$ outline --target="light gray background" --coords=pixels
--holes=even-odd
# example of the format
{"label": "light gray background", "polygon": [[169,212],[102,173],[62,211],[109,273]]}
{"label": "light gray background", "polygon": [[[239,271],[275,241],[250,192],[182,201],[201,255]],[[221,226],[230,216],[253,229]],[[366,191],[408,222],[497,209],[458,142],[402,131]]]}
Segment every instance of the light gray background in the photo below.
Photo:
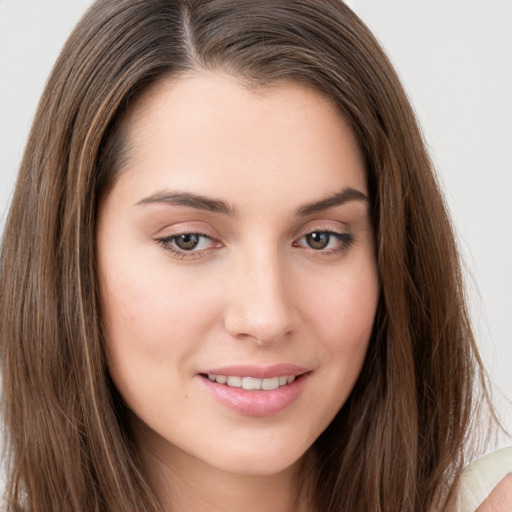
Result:
{"label": "light gray background", "polygon": [[[512,406],[503,397],[512,394],[512,0],[353,0],[347,2],[372,28],[396,65],[417,112],[440,175],[456,226],[467,270],[469,292],[478,341],[493,380],[502,393],[496,392],[496,400],[508,428],[512,430]],[[0,0],[0,230],[3,225],[17,169],[33,115],[47,76],[60,49],[79,17],[92,2],[87,0]]]}

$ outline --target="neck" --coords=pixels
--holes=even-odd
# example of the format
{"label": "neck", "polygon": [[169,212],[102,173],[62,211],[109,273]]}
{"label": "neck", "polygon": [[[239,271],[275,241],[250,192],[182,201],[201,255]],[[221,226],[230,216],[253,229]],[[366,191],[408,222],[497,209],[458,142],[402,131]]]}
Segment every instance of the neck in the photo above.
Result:
{"label": "neck", "polygon": [[144,465],[151,483],[165,512],[224,512],[228,510],[241,510],[248,512],[311,512],[307,475],[312,467],[311,456],[305,456],[291,466],[276,474],[266,475],[238,474],[228,472],[205,463],[183,452],[175,447],[163,447],[141,441],[139,444]]}

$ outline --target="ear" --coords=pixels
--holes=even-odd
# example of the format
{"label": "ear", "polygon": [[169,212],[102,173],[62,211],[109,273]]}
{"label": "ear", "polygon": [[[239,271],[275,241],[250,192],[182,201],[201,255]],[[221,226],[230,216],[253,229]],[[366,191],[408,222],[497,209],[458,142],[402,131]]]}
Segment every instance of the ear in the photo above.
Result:
{"label": "ear", "polygon": [[500,482],[475,512],[512,512],[512,472]]}

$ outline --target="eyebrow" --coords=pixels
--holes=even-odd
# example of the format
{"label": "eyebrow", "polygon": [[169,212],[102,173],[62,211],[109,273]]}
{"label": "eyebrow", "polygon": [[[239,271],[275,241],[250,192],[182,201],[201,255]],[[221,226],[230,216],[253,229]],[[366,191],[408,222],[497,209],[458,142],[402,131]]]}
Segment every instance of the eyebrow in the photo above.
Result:
{"label": "eyebrow", "polygon": [[160,203],[165,203],[170,205],[183,206],[231,216],[235,215],[234,208],[224,201],[200,195],[184,192],[171,192],[163,191],[152,195],[136,203],[138,205]]}
{"label": "eyebrow", "polygon": [[307,204],[299,208],[296,214],[301,217],[324,211],[334,207],[339,206],[351,201],[362,201],[369,202],[369,197],[362,192],[353,188],[345,188],[325,199]]}
{"label": "eyebrow", "polygon": [[[192,208],[230,216],[235,216],[235,208],[224,201],[196,194],[185,192],[179,192],[161,191],[147,197],[136,203],[138,205],[161,203],[178,206],[184,206]],[[339,206],[351,201],[362,201],[369,202],[369,197],[359,190],[351,188],[344,188],[343,190],[324,199],[306,204],[299,208],[296,212],[297,216],[302,217],[321,212],[334,207]]]}

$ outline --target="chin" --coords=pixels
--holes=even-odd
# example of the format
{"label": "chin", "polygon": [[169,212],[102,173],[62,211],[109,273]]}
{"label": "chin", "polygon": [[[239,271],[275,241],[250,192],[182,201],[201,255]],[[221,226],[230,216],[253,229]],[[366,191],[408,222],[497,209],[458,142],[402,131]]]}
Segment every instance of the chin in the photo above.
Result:
{"label": "chin", "polygon": [[255,450],[253,446],[250,452],[240,450],[226,457],[227,453],[220,459],[210,463],[225,472],[235,474],[249,476],[260,476],[262,477],[275,475],[283,472],[295,466],[300,467],[309,450],[285,450],[282,446],[273,450],[265,449]]}

